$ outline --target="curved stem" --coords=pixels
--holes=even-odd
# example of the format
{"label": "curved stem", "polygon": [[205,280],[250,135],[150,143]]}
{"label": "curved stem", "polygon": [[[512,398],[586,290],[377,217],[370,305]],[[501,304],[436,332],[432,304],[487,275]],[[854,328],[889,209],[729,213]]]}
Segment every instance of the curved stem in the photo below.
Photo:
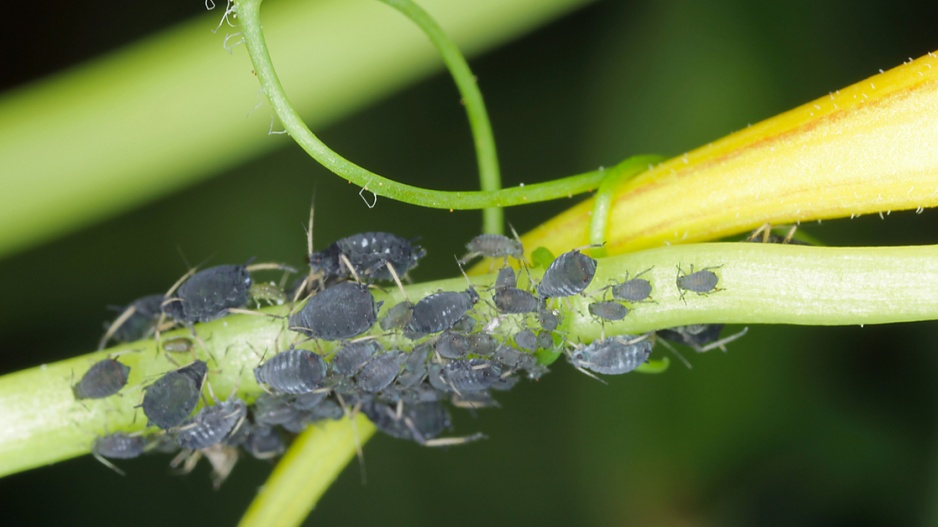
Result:
{"label": "curved stem", "polygon": [[[664,156],[660,156],[655,160],[651,160],[652,156],[631,157],[609,169],[601,182],[594,198],[594,203],[590,219],[589,240],[591,245],[602,246],[607,241],[609,220],[616,191],[623,182],[649,169],[650,164],[658,163],[665,160]],[[604,247],[593,250],[597,256],[605,256],[606,252]]]}
{"label": "curved stem", "polygon": [[596,189],[604,176],[599,170],[542,183],[489,191],[440,191],[425,189],[397,182],[374,173],[346,159],[328,147],[311,132],[290,103],[274,69],[263,34],[259,11],[261,0],[242,0],[236,4],[236,11],[241,24],[246,46],[254,66],[254,70],[271,105],[287,132],[309,155],[329,170],[351,182],[381,196],[430,208],[458,210],[473,210],[492,207],[503,207],[544,201],[571,196]]}
{"label": "curved stem", "polygon": [[[435,46],[449,71],[460,93],[467,113],[475,147],[479,171],[481,191],[496,191],[501,189],[501,180],[494,137],[482,95],[475,78],[464,57],[455,44],[435,21],[421,8],[410,0],[378,0],[400,11],[422,29]],[[501,207],[491,207],[483,210],[483,232],[504,234],[504,215]]]}

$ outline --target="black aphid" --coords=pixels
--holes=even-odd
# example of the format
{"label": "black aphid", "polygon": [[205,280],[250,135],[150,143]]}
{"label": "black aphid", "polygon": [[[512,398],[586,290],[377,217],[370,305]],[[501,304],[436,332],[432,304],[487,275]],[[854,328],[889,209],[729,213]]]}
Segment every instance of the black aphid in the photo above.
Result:
{"label": "black aphid", "polygon": [[554,347],[554,343],[552,334],[548,331],[539,331],[536,336],[538,348],[543,349],[551,349]]}
{"label": "black aphid", "polygon": [[558,326],[560,321],[558,313],[553,310],[547,308],[545,303],[542,301],[538,307],[538,323],[544,331],[553,332]]}
{"label": "black aphid", "polygon": [[441,356],[448,359],[456,359],[465,357],[469,350],[470,344],[468,336],[463,334],[450,331],[444,331],[437,339],[435,345],[435,351]]}
{"label": "black aphid", "polygon": [[175,439],[181,447],[195,450],[207,448],[222,442],[240,426],[246,415],[246,405],[241,399],[234,397],[226,401],[217,403],[213,406],[205,406],[192,418],[183,423],[174,433]]}
{"label": "black aphid", "polygon": [[123,433],[114,433],[96,438],[92,446],[92,453],[99,458],[122,459],[128,459],[135,458],[141,455],[145,452],[147,445],[147,441],[143,436],[137,435],[130,435]]}
{"label": "black aphid", "polygon": [[590,303],[588,306],[589,313],[595,317],[607,321],[616,321],[624,319],[628,312],[628,308],[625,306],[614,301],[601,301]]}
{"label": "black aphid", "polygon": [[649,281],[640,277],[651,269],[649,268],[630,279],[626,276],[626,280],[611,287],[613,298],[620,301],[635,302],[640,302],[650,298],[652,287]]}
{"label": "black aphid", "polygon": [[561,255],[552,262],[545,272],[537,288],[538,294],[541,298],[562,297],[571,296],[582,292],[591,282],[595,274],[597,266],[596,260],[576,250],[572,250]]}
{"label": "black aphid", "polygon": [[402,387],[407,388],[420,384],[427,375],[427,363],[431,349],[431,343],[424,343],[412,348],[402,366],[401,372],[397,379],[397,384]]}
{"label": "black aphid", "polygon": [[296,395],[290,402],[291,406],[299,410],[311,410],[324,401],[328,394],[326,391],[316,391],[308,393]]}
{"label": "black aphid", "polygon": [[422,299],[414,305],[413,315],[406,328],[415,334],[426,334],[437,333],[451,328],[474,307],[479,298],[474,288],[471,287],[462,292],[445,291],[432,294]]}
{"label": "black aphid", "polygon": [[373,357],[361,370],[357,377],[357,386],[359,390],[368,393],[374,393],[382,390],[391,384],[397,376],[400,371],[402,366],[408,355],[397,350],[393,350],[384,354]]}
{"label": "black aphid", "polygon": [[485,390],[499,383],[502,371],[498,365],[487,359],[462,359],[452,361],[443,365],[442,375],[446,384],[454,391],[459,393]]}
{"label": "black aphid", "polygon": [[463,264],[479,256],[494,258],[506,258],[510,257],[520,260],[523,258],[523,247],[521,242],[499,234],[482,234],[473,238],[466,246],[468,253],[459,261]]}
{"label": "black aphid", "polygon": [[294,419],[298,411],[291,403],[287,396],[262,393],[255,401],[252,407],[252,413],[255,423],[262,425],[279,425]]}
{"label": "black aphid", "polygon": [[164,299],[163,295],[157,294],[143,297],[136,300],[121,310],[121,314],[109,325],[99,344],[99,349],[103,348],[111,338],[119,342],[130,342],[146,338],[154,331],[161,315],[161,306]]}
{"label": "black aphid", "polygon": [[207,365],[204,361],[196,360],[191,364],[182,368],[168,372],[152,384],[146,388],[142,405],[144,413],[147,417],[150,424],[165,430],[175,427],[183,423],[192,413],[199,400],[202,388],[207,375]]}
{"label": "black aphid", "polygon": [[326,283],[352,278],[353,275],[342,260],[341,255],[345,256],[354,268],[354,273],[363,280],[391,280],[392,276],[386,264],[391,264],[400,276],[405,275],[416,266],[420,259],[427,254],[421,246],[413,244],[412,241],[390,233],[380,232],[365,232],[337,240],[321,251],[309,254],[309,264],[314,274],[321,274],[321,280]]}
{"label": "black aphid", "polygon": [[529,329],[526,329],[519,332],[514,335],[515,344],[522,349],[530,352],[538,349],[538,339],[534,332]]}
{"label": "black aphid", "polygon": [[72,386],[72,390],[76,399],[97,399],[107,397],[118,393],[127,383],[130,371],[130,367],[110,358],[106,358],[96,363],[84,374],[79,382]]}
{"label": "black aphid", "polygon": [[635,369],[646,361],[651,352],[653,343],[648,335],[622,335],[595,340],[591,344],[575,349],[568,357],[569,362],[579,369],[586,369],[597,373],[614,375],[627,373]]}
{"label": "black aphid", "polygon": [[686,345],[698,352],[705,352],[715,348],[720,348],[725,351],[724,345],[741,337],[747,332],[749,328],[745,328],[740,332],[723,339],[719,339],[724,324],[695,324],[663,329],[656,332],[659,337],[669,341]]}
{"label": "black aphid", "polygon": [[391,307],[379,322],[381,329],[385,331],[389,331],[395,329],[402,329],[410,320],[413,313],[413,304],[406,300]]}
{"label": "black aphid", "polygon": [[517,278],[514,269],[510,267],[504,267],[499,270],[494,287],[496,289],[513,288],[517,286]]}
{"label": "black aphid", "polygon": [[275,392],[290,394],[299,394],[311,392],[323,387],[327,368],[326,364],[320,355],[307,350],[295,348],[291,348],[272,357],[254,369],[255,378],[259,384],[265,385]]}
{"label": "black aphid", "polygon": [[424,445],[430,440],[437,437],[452,426],[449,414],[440,402],[426,402],[403,405],[400,414],[394,405],[374,401],[363,406],[362,411],[375,425],[379,430],[388,435],[396,438],[415,441]]}
{"label": "black aphid", "polygon": [[500,313],[507,314],[522,314],[534,312],[538,310],[540,300],[533,294],[525,290],[514,287],[496,288],[492,298],[493,302]]}
{"label": "black aphid", "polygon": [[275,430],[268,426],[251,426],[239,443],[249,454],[258,459],[270,459],[283,453],[286,449],[286,445],[280,434]]}
{"label": "black aphid", "polygon": [[496,350],[499,344],[497,339],[493,336],[489,334],[480,332],[469,335],[469,353],[483,357],[491,356]]}
{"label": "black aphid", "polygon": [[189,324],[214,320],[227,314],[229,309],[243,307],[249,302],[252,279],[245,265],[222,265],[205,269],[194,274],[182,283],[175,291],[168,294],[163,303],[163,312],[175,321]]}
{"label": "black aphid", "polygon": [[705,295],[722,290],[716,287],[720,278],[710,269],[716,269],[723,266],[714,266],[704,268],[695,272],[692,264],[689,273],[684,273],[680,266],[677,266],[677,272],[676,285],[680,292],[680,297],[683,301],[686,292],[693,292],[699,295]]}
{"label": "black aphid", "polygon": [[536,357],[529,353],[524,352],[508,345],[500,345],[497,349],[494,355],[495,360],[512,370],[522,370],[534,371],[538,366]]}
{"label": "black aphid", "polygon": [[373,327],[376,321],[377,310],[381,303],[377,304],[367,286],[352,282],[342,282],[320,292],[308,300],[301,310],[289,318],[290,329],[312,337],[330,341],[346,339],[360,335]]}
{"label": "black aphid", "polygon": [[354,342],[347,344],[338,350],[333,358],[331,363],[333,369],[337,374],[345,376],[351,376],[355,374],[374,356],[384,352],[384,348],[377,340],[366,340],[364,341]]}

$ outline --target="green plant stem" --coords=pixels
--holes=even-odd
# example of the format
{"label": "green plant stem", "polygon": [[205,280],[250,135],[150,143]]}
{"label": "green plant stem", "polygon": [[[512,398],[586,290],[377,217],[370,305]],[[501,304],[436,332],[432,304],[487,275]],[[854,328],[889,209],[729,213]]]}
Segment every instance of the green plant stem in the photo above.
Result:
{"label": "green plant stem", "polygon": [[[615,278],[652,268],[644,277],[652,281],[654,302],[636,304],[624,321],[600,325],[588,315],[587,306],[594,299],[578,296],[554,304],[565,313],[561,331],[568,342],[587,342],[604,334],[635,333],[691,323],[716,323],[834,325],[874,324],[937,319],[938,315],[938,246],[871,248],[826,248],[748,243],[718,243],[668,247],[602,259],[589,292],[596,292]],[[157,354],[153,341],[143,341],[0,377],[0,476],[88,453],[93,438],[108,431],[144,429],[145,419],[135,407],[140,401],[142,384],[175,367],[163,354]],[[249,402],[261,392],[251,373],[264,353],[284,348],[294,337],[283,330],[283,320],[257,316],[232,316],[198,326],[198,332],[209,348],[200,354],[211,362],[210,381],[215,393],[226,394],[235,388]],[[70,389],[74,377],[82,375],[93,362],[110,354],[130,351],[119,358],[131,368],[130,385],[118,396],[96,401],[75,402]],[[688,271],[692,263],[697,269],[716,265],[720,291],[702,297],[688,292],[682,302],[675,283],[678,264]],[[407,286],[408,296],[415,300],[437,290],[460,290],[466,288],[463,277]],[[400,299],[400,291],[375,294],[388,308]],[[492,283],[493,275],[472,278],[480,287]],[[404,344],[403,340],[388,339],[386,345]],[[490,309],[480,303],[479,310]]]}
{"label": "green plant stem", "polygon": [[458,210],[471,210],[518,205],[568,197],[596,189],[604,176],[603,171],[595,171],[541,183],[499,190],[479,191],[440,191],[421,188],[397,182],[370,171],[346,159],[323,143],[305,124],[288,99],[271,60],[260,21],[260,0],[240,0],[236,7],[247,49],[259,81],[273,109],[287,132],[303,150],[326,168],[350,182],[378,195],[404,202],[431,208]]}
{"label": "green plant stem", "polygon": [[[589,235],[590,245],[602,245],[607,241],[609,222],[612,206],[616,191],[622,183],[634,176],[646,171],[649,165],[665,161],[665,156],[659,156],[656,161],[652,156],[637,156],[628,159],[607,170],[594,197],[594,202],[590,220]],[[593,253],[598,256],[606,256],[605,248],[596,248]]]}
{"label": "green plant stem", "polygon": [[[496,191],[501,189],[501,180],[494,137],[482,95],[475,78],[460,50],[436,22],[421,8],[409,0],[379,0],[396,9],[406,16],[425,32],[440,54],[460,93],[466,110],[475,147],[479,171],[481,191]],[[504,234],[504,210],[494,206],[483,210],[483,232]]]}

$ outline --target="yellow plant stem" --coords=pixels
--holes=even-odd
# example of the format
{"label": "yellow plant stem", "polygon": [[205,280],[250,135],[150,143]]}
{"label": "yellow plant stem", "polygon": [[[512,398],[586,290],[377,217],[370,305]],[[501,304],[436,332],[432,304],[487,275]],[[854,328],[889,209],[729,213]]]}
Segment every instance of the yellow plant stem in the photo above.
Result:
{"label": "yellow plant stem", "polygon": [[[623,182],[616,190],[608,226],[605,250],[612,254],[665,245],[709,240],[753,229],[764,223],[780,224],[938,206],[938,56],[931,54],[837,91],[663,163],[642,174]],[[557,252],[589,243],[588,228],[594,200],[587,200],[538,227],[522,238],[529,251],[541,245]]]}

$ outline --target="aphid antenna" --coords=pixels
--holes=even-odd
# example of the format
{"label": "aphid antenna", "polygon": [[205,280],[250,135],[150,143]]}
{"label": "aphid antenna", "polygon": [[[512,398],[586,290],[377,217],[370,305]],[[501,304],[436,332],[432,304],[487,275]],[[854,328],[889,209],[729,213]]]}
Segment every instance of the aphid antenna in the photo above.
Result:
{"label": "aphid antenna", "polygon": [[467,292],[471,291],[470,295],[474,295],[478,300],[478,295],[473,284],[466,273],[463,267],[458,258],[456,258],[456,261],[461,273],[464,277],[468,285]]}
{"label": "aphid antenna", "polygon": [[709,344],[703,347],[696,346],[694,351],[701,352],[705,352],[719,347],[723,352],[727,352],[725,345],[739,339],[747,333],[749,328],[747,326],[739,332]]}
{"label": "aphid antenna", "polygon": [[394,281],[398,287],[403,297],[408,303],[413,304],[413,303],[408,296],[403,286],[400,278],[397,272],[392,263],[389,261],[385,264],[392,277]]}
{"label": "aphid antenna", "polygon": [[681,362],[689,369],[692,369],[692,366],[689,361],[664,339],[659,339],[655,338],[655,343],[661,343],[665,347]]}
{"label": "aphid antenna", "polygon": [[289,318],[289,315],[278,315],[271,313],[267,313],[260,311],[241,308],[227,308],[227,312],[230,314],[237,314],[255,316],[260,316],[278,319],[285,319]]}
{"label": "aphid antenna", "polygon": [[282,270],[288,273],[298,273],[297,269],[285,264],[274,262],[265,262],[267,263],[250,264],[246,264],[245,268],[248,272],[252,272],[264,270]]}

